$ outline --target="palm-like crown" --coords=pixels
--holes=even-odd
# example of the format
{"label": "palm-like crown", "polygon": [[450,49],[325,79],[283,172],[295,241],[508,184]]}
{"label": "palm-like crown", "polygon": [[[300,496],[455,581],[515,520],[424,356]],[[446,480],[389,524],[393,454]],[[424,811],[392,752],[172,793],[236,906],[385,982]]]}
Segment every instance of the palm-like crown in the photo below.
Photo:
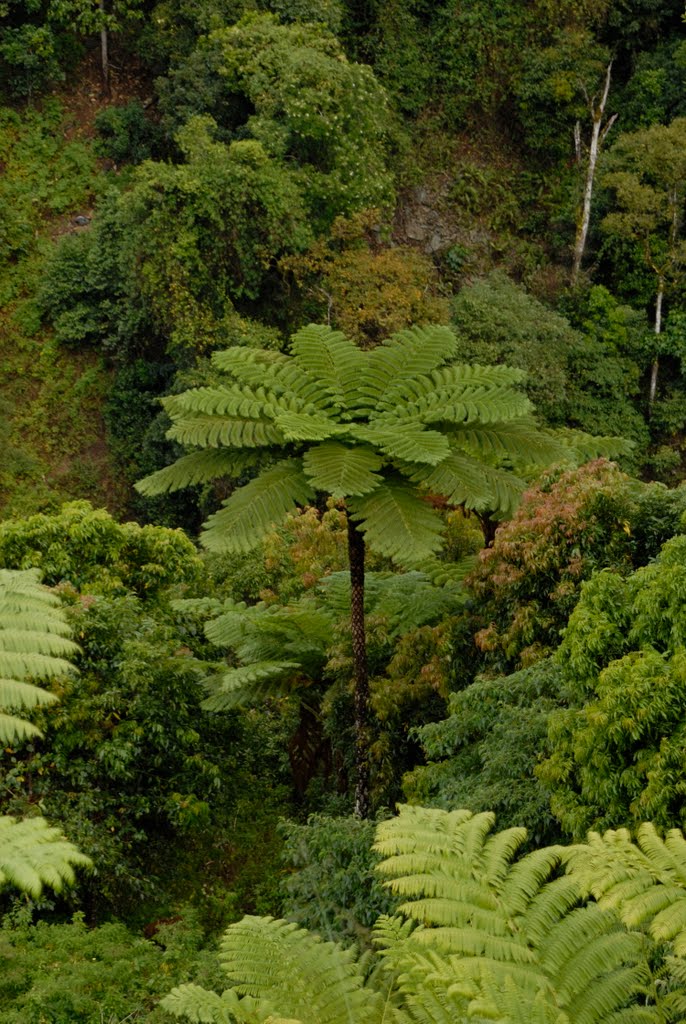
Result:
{"label": "palm-like crown", "polygon": [[508,514],[515,505],[524,483],[503,463],[544,464],[570,454],[562,441],[540,431],[530,418],[530,402],[518,388],[523,373],[512,368],[453,365],[458,341],[446,327],[414,328],[400,332],[372,351],[363,351],[342,334],[324,326],[309,325],[294,336],[290,355],[236,346],[214,355],[215,366],[228,375],[225,385],[197,388],[164,400],[173,424],[168,435],[182,444],[201,448],[138,483],[140,492],[151,495],[224,476],[238,476],[263,463],[266,448],[274,464],[236,491],[208,522],[204,542],[213,549],[247,551],[259,543],[273,523],[280,521],[293,506],[311,501],[318,490],[345,500],[369,547],[406,565],[429,559],[440,546],[441,518],[422,498],[422,492],[441,495],[451,503]]}

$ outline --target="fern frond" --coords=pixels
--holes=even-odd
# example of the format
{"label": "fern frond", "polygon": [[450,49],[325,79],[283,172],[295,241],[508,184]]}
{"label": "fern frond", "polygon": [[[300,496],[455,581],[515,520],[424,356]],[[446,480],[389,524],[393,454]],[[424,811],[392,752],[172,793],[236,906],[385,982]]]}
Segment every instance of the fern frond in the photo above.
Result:
{"label": "fern frond", "polygon": [[568,428],[560,428],[547,431],[548,435],[560,443],[567,449],[568,457],[578,464],[597,458],[602,457],[611,459],[630,454],[635,447],[635,442],[619,437],[607,437],[591,435],[579,430],[575,430]]}
{"label": "fern frond", "polygon": [[279,685],[285,679],[301,668],[299,662],[279,661],[257,662],[231,669],[216,680],[208,680],[206,684],[210,694],[202,703],[203,709],[210,711],[223,711],[257,701],[269,696],[279,695],[282,691]]}
{"label": "fern frond", "polygon": [[381,481],[378,471],[382,465],[382,459],[370,448],[359,446],[352,448],[338,442],[326,442],[308,450],[303,457],[303,467],[314,488],[329,494],[334,498],[341,498],[364,495],[375,489]]}
{"label": "fern frond", "polygon": [[686,956],[686,841],[679,830],[670,830],[663,841],[652,824],[646,823],[639,827],[637,846],[633,844],[627,830],[608,831],[602,836],[596,833],[589,833],[587,844],[573,847],[567,852],[567,867],[572,877],[597,900],[600,906],[618,913],[628,927],[645,929],[658,941],[670,941],[677,956]]}
{"label": "fern frond", "polygon": [[66,660],[80,649],[67,635],[70,631],[57,597],[40,584],[37,570],[16,571],[12,570],[0,570],[0,704],[5,710],[0,716],[0,742],[9,743],[40,734],[34,726],[17,717],[7,713],[8,709],[33,707],[50,703],[54,700],[52,695],[29,683],[29,679],[48,680],[71,674],[74,667]]}
{"label": "fern frond", "polygon": [[318,414],[307,414],[303,412],[286,412],[275,415],[275,423],[287,441],[322,441],[345,432],[345,426],[328,417],[322,413]]}
{"label": "fern frond", "polygon": [[42,734],[39,729],[32,724],[18,717],[6,713],[0,712],[0,741],[4,744],[15,744],[34,737],[40,737]]}
{"label": "fern frond", "polygon": [[269,918],[246,917],[241,921],[229,926],[222,941],[220,957],[224,968],[238,993],[272,1004],[282,1017],[321,1024],[380,1024],[384,1018],[385,1003],[382,994],[364,986],[364,977],[352,951],[320,939],[294,924]]}
{"label": "fern frond", "polygon": [[406,485],[399,481],[387,480],[370,493],[361,497],[351,497],[348,504],[352,518],[365,535],[365,540],[371,549],[402,564],[411,565],[417,560],[428,557],[440,548],[443,526],[439,516]]}
{"label": "fern frond", "polygon": [[194,1024],[252,1024],[264,1024],[266,1017],[257,1011],[253,1000],[241,1000],[233,990],[226,990],[220,995],[194,984],[186,984],[176,987],[160,1002],[160,1006],[173,1016],[186,1018]]}
{"label": "fern frond", "polygon": [[[459,598],[455,593],[433,584],[423,572],[411,571],[406,573],[387,575],[369,572],[365,578],[365,613],[380,616],[387,620],[387,628],[390,636],[403,636],[411,630],[441,619],[456,608]],[[350,576],[348,572],[331,573],[321,581],[320,588],[326,605],[340,620],[350,616]]]}
{"label": "fern frond", "polygon": [[491,459],[500,460],[504,458],[515,459],[524,464],[540,463],[545,464],[564,460],[569,456],[568,448],[554,436],[543,432],[533,420],[524,419],[508,422],[482,424],[454,429],[451,433],[451,439],[458,447],[470,449],[474,453],[479,453]]}
{"label": "fern frond", "polygon": [[258,464],[260,456],[255,451],[235,452],[222,449],[209,448],[192,453],[179,459],[171,465],[149,475],[135,484],[136,491],[146,496],[152,496],[170,492],[189,486],[201,484],[223,477],[238,477]]}
{"label": "fern frond", "polygon": [[295,505],[303,505],[314,498],[314,490],[302,471],[301,460],[290,459],[281,461],[244,486],[235,491],[225,502],[223,508],[208,519],[202,541],[207,548],[217,551],[247,552],[259,544],[275,523],[280,523]]}
{"label": "fern frond", "polygon": [[445,435],[437,431],[426,430],[420,422],[399,423],[391,427],[381,428],[372,423],[368,426],[362,425],[351,426],[348,431],[354,437],[377,447],[391,458],[409,462],[418,462],[436,466],[450,454],[449,442]]}
{"label": "fern frond", "polygon": [[457,339],[449,328],[436,326],[408,328],[393,335],[369,354],[370,374],[373,384],[369,395],[373,394],[379,409],[393,409],[399,398],[405,394],[403,385],[429,373],[453,357],[457,350]]}
{"label": "fern frond", "polygon": [[58,892],[66,885],[74,882],[74,866],[90,866],[90,860],[65,839],[57,828],[50,827],[43,818],[31,818],[18,821],[8,816],[0,816],[0,888],[8,884],[15,886],[37,898],[45,885]]}
{"label": "fern frond", "polygon": [[249,448],[273,446],[280,447],[284,445],[285,439],[282,433],[273,421],[267,418],[221,418],[208,415],[189,415],[175,420],[167,433],[168,438],[186,446],[199,447]]}
{"label": "fern frond", "polygon": [[296,333],[292,341],[291,350],[297,365],[309,375],[319,381],[319,387],[330,395],[336,407],[342,410],[348,408],[351,397],[359,385],[360,379],[366,377],[366,362],[364,353],[347,337],[327,326],[310,324]]}
{"label": "fern frond", "polygon": [[508,470],[492,467],[464,452],[453,451],[445,460],[431,470],[410,468],[409,472],[402,467],[412,481],[422,486],[428,493],[442,495],[450,504],[462,505],[466,508],[499,513],[504,516],[510,515],[517,507],[521,496],[526,486],[525,482]]}
{"label": "fern frond", "polygon": [[519,418],[530,415],[532,406],[525,394],[506,387],[471,388],[458,391],[457,394],[449,390],[435,392],[436,399],[432,398],[416,402],[416,408],[419,419],[426,424],[443,423],[466,425],[477,422],[482,424],[495,423]]}
{"label": "fern frond", "polygon": [[260,419],[266,416],[272,418],[278,413],[297,412],[302,411],[306,406],[294,396],[287,394],[279,395],[274,391],[261,386],[255,388],[241,384],[227,384],[222,386],[205,386],[192,389],[181,394],[167,397],[163,401],[166,410],[173,419],[194,414],[228,418],[251,419]]}

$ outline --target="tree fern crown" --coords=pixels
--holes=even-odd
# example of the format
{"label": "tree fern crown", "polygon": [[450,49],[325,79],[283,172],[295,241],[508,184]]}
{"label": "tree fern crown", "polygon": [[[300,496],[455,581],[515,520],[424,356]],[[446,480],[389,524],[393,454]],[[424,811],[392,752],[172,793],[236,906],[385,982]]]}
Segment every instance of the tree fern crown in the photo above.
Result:
{"label": "tree fern crown", "polygon": [[440,545],[441,521],[424,498],[431,493],[471,508],[509,515],[524,485],[511,467],[545,464],[570,456],[570,444],[540,431],[532,420],[530,403],[519,387],[523,373],[510,368],[455,365],[458,342],[446,326],[403,330],[371,351],[363,351],[342,334],[325,326],[309,325],[293,336],[290,355],[236,346],[214,355],[215,368],[226,374],[225,384],[196,388],[164,401],[172,422],[169,438],[198,450],[138,483],[138,490],[149,496],[218,477],[255,472],[264,460],[264,449],[275,464],[235,491],[206,525],[204,543],[214,549],[246,551],[258,544],[272,526],[293,506],[310,500],[320,491],[345,500],[369,546],[407,566],[432,556]]}

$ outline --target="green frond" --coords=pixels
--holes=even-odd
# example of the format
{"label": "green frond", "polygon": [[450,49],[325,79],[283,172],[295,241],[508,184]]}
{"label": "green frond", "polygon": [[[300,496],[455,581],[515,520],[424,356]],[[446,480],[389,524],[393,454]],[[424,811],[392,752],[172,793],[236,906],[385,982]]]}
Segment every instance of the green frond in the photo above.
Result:
{"label": "green frond", "polygon": [[393,400],[389,401],[386,393],[378,400],[370,418],[397,418],[399,410],[408,409],[406,414],[415,415],[435,408],[438,400],[442,403],[453,404],[465,399],[469,403],[484,397],[516,395],[523,397],[523,393],[514,387],[524,376],[520,371],[504,366],[491,366],[487,367],[463,365],[442,367],[425,375],[420,375],[405,380],[394,390]]}
{"label": "green frond", "polygon": [[[390,636],[402,636],[411,630],[440,619],[456,609],[460,599],[454,592],[434,585],[423,572],[411,571],[406,573],[383,574],[367,572],[365,578],[365,613],[384,617],[387,621],[387,629]],[[326,607],[340,619],[348,619],[350,614],[350,574],[346,572],[331,573],[321,581],[320,587]]]}
{"label": "green frond", "polygon": [[221,604],[221,608],[216,616],[206,622],[204,629],[207,639],[217,647],[226,647],[234,649],[238,646],[245,636],[246,629],[248,629],[257,609],[253,607],[249,608],[245,602],[236,602],[231,599],[228,599]]}
{"label": "green frond", "polygon": [[275,415],[275,423],[285,439],[290,442],[299,441],[322,441],[345,432],[345,427],[322,413],[318,414],[307,414],[303,412],[286,412]]}
{"label": "green frond", "polygon": [[348,407],[352,396],[367,372],[365,355],[353,342],[340,332],[334,331],[329,326],[311,324],[297,332],[292,341],[291,350],[297,365],[309,375],[319,382],[319,387],[330,396],[336,407],[342,410]]}
{"label": "green frond", "polygon": [[320,1024],[382,1024],[385,1006],[382,994],[364,985],[364,977],[352,951],[325,941],[294,924],[269,918],[246,917],[241,921],[229,926],[221,944],[220,959],[236,991],[273,1005],[281,1017]]}
{"label": "green frond", "polygon": [[259,544],[274,525],[280,523],[294,506],[305,504],[314,498],[314,490],[302,471],[301,460],[290,459],[281,461],[233,493],[220,510],[208,519],[202,541],[209,549],[217,551],[248,552]]}
{"label": "green frond", "polygon": [[567,853],[567,870],[584,890],[592,894],[600,906],[619,914],[627,927],[644,929],[657,941],[672,943],[675,954],[686,957],[686,841],[679,830],[670,830],[663,841],[651,823],[645,823],[639,828],[637,845],[633,844],[627,830],[608,831],[603,836],[590,832],[587,844],[573,847]]}
{"label": "green frond", "polygon": [[559,428],[555,430],[550,430],[546,433],[565,447],[568,453],[567,457],[580,464],[589,460],[602,457],[611,459],[630,454],[635,447],[635,443],[630,440],[619,437],[607,437],[591,435],[579,430],[575,430],[568,428]]}
{"label": "green frond", "polygon": [[351,497],[348,504],[352,518],[359,526],[371,550],[393,559],[401,564],[411,565],[416,561],[430,556],[440,547],[443,527],[440,517],[408,486],[399,481],[387,480],[369,494],[359,497]]}
{"label": "green frond", "polygon": [[348,431],[351,436],[374,445],[391,458],[409,462],[417,462],[435,465],[445,459],[450,454],[450,445],[445,435],[437,431],[426,430],[420,422],[400,423],[391,427],[381,428],[373,424],[350,427]]}
{"label": "green frond", "polygon": [[369,354],[370,374],[375,383],[375,395],[380,409],[392,409],[400,396],[405,394],[403,385],[431,372],[453,357],[457,350],[457,340],[453,332],[448,327],[430,326],[426,327],[415,327],[400,331],[385,341]]}
{"label": "green frond", "polygon": [[0,742],[10,743],[41,734],[34,726],[8,713],[12,709],[33,707],[50,703],[55,699],[51,694],[33,685],[29,680],[49,680],[71,674],[74,667],[65,659],[78,652],[78,646],[66,636],[70,631],[57,597],[39,583],[38,570],[17,571],[0,569],[0,708],[5,709],[0,715]]}
{"label": "green frond", "polygon": [[267,697],[277,696],[282,693],[281,683],[301,667],[299,662],[289,661],[267,661],[252,663],[229,670],[216,680],[208,680],[206,685],[210,695],[203,701],[202,706],[207,711],[223,711],[261,700]]}
{"label": "green frond", "polygon": [[259,456],[255,451],[235,452],[223,449],[209,448],[186,455],[171,465],[153,473],[136,483],[136,490],[146,496],[158,495],[189,486],[201,484],[223,477],[238,477],[258,464]]}
{"label": "green frond", "polygon": [[57,829],[49,826],[43,818],[32,818],[18,821],[10,817],[0,815],[0,888],[10,884],[37,898],[41,894],[43,887],[47,886],[58,892],[67,884],[74,883],[74,866],[90,866],[90,860],[65,839]]}
{"label": "green frond", "polygon": [[445,460],[428,472],[424,469],[412,469],[408,474],[410,479],[421,486],[429,493],[443,496],[450,504],[462,505],[466,508],[499,513],[503,516],[509,516],[517,507],[522,493],[526,486],[525,482],[508,470],[490,466],[465,452],[453,451]]}
{"label": "green frond", "polygon": [[502,422],[528,416],[532,409],[531,403],[524,393],[505,387],[492,388],[466,388],[456,393],[450,390],[435,392],[436,399],[422,400],[416,403],[417,413],[422,422],[429,424],[436,423],[446,423],[460,425],[466,425],[477,422],[483,424]]}
{"label": "green frond", "polygon": [[228,419],[215,417],[208,415],[190,415],[175,419],[167,434],[169,438],[187,446],[196,447],[234,448],[281,447],[286,442],[283,434],[272,420],[265,417],[261,419],[236,417]]}
{"label": "green frond", "polygon": [[163,400],[163,405],[172,419],[193,414],[244,419],[259,419],[265,416],[272,418],[279,412],[298,412],[303,410],[305,404],[291,395],[280,395],[273,391],[260,386],[254,388],[247,385],[237,383],[211,387],[207,386],[195,388],[178,395],[173,395]]}
{"label": "green frond", "polygon": [[452,505],[463,505],[467,508],[487,508],[494,502],[494,495],[484,478],[482,463],[467,454],[452,452],[440,464],[428,471],[423,467],[419,469],[412,468],[410,479],[424,488],[428,493],[442,496]]}
{"label": "green frond", "polygon": [[5,706],[17,709],[44,706],[56,702],[57,697],[48,691],[32,684],[9,678],[0,678],[0,695],[2,695],[2,702]]}
{"label": "green frond", "polygon": [[456,562],[441,561],[438,557],[431,557],[415,563],[416,569],[422,573],[431,581],[434,586],[455,589],[460,587],[466,577],[473,571],[477,564],[477,556],[468,556]]}
{"label": "green frond", "polygon": [[526,834],[519,828],[492,835],[493,815],[401,807],[399,817],[378,825],[376,849],[385,857],[378,869],[394,892],[407,898],[398,911],[419,926],[402,934],[398,926],[385,921],[379,941],[388,951],[389,966],[400,973],[400,985],[414,1015],[418,993],[425,1000],[427,986],[439,997],[468,1001],[457,1019],[492,1013],[498,1020],[496,992],[515,991],[519,1009],[512,1019],[537,1019],[536,1001],[545,1000],[553,1014],[560,1012],[572,1024],[592,1024],[620,1020],[624,1010],[649,989],[650,980],[642,935],[626,931],[616,917],[595,904],[581,905],[581,889],[570,876],[556,877],[562,849],[540,850],[514,861]]}
{"label": "green frond", "polygon": [[378,472],[382,465],[382,460],[372,449],[363,446],[349,447],[343,444],[330,441],[309,449],[303,457],[303,467],[314,488],[329,494],[334,498],[341,498],[364,495],[375,489],[381,481]]}
{"label": "green frond", "polygon": [[[22,719],[15,716],[0,712],[0,741],[4,744],[15,744],[31,738],[38,737],[42,735],[39,729],[30,723]],[[0,696],[2,696],[2,691],[0,688]]]}
{"label": "green frond", "polygon": [[548,464],[568,458],[568,450],[564,444],[554,436],[544,433],[533,420],[522,419],[501,423],[493,423],[454,428],[451,433],[451,440],[460,448],[470,449],[474,453],[479,453],[491,459],[514,459],[524,464]]}
{"label": "green frond", "polygon": [[254,1011],[254,1000],[241,1001],[233,990],[227,990],[220,995],[194,984],[185,984],[175,988],[161,1001],[160,1006],[167,1012],[177,1017],[185,1017],[194,1024],[234,1024],[239,1021],[243,1024],[261,1024],[265,1020],[265,1016],[258,1016]]}

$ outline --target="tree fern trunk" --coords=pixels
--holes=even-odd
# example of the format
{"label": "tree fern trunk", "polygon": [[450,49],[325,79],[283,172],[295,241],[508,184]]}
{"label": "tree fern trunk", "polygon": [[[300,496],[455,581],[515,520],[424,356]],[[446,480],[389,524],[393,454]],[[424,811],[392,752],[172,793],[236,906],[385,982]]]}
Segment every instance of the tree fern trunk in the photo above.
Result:
{"label": "tree fern trunk", "polygon": [[369,755],[370,735],[369,688],[364,607],[365,566],[365,542],[363,536],[348,517],[348,546],[351,586],[351,626],[354,672],[355,754],[356,781],[355,786],[355,814],[361,818],[368,818],[370,813],[370,772]]}

